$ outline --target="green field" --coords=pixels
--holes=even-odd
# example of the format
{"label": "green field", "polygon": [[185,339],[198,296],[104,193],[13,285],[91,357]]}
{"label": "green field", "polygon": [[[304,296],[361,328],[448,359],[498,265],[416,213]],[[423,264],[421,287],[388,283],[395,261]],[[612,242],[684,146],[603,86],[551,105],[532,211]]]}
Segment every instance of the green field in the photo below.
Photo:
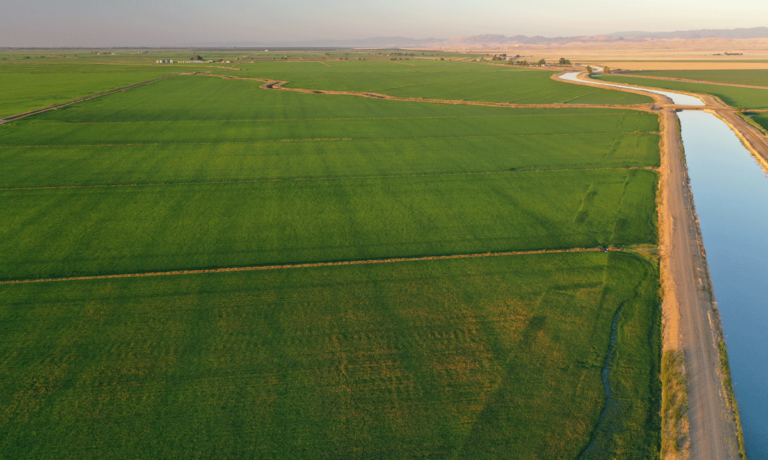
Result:
{"label": "green field", "polygon": [[[0,153],[8,166],[0,176],[3,220],[0,252],[7,261],[0,270],[1,279],[39,278],[132,272],[478,252],[656,244],[656,229],[652,209],[657,174],[647,170],[608,169],[658,165],[658,120],[654,115],[600,110],[566,111],[451,106],[254,90],[254,83],[199,77],[181,77],[19,121],[0,128]],[[239,103],[243,110],[233,121],[225,107]],[[137,121],[139,106],[152,122]],[[166,120],[162,120],[162,102],[170,106]],[[143,185],[139,187],[93,187],[97,185]],[[206,100],[219,101],[203,111]],[[230,100],[220,97],[229,88]]]}
{"label": "green field", "polygon": [[4,221],[0,249],[4,262],[0,270],[0,279],[41,278],[98,274],[394,257],[618,245],[655,245],[657,240],[653,209],[656,175],[650,171],[608,171],[522,172],[511,174],[374,179],[352,179],[341,181],[292,181],[239,184],[21,190],[0,192],[0,220]]}
{"label": "green field", "polygon": [[[659,451],[659,290],[657,261],[634,250],[657,245],[656,209],[659,124],[655,114],[619,109],[518,109],[395,101],[259,89],[259,82],[183,75],[0,126],[0,386],[0,458],[557,458],[656,459]],[[60,280],[67,277],[352,261],[380,263],[92,280]],[[579,252],[483,257],[489,252],[608,247],[626,248],[621,252]],[[504,77],[536,93],[534,72],[512,71]],[[472,253],[470,258],[393,262],[379,259],[445,256]],[[456,74],[440,82],[446,88],[466,77],[458,67],[445,67]],[[48,278],[59,280],[22,284],[6,282]]]}
{"label": "green field", "polygon": [[[256,62],[272,62],[287,56],[292,60],[303,59],[335,61],[342,59],[358,59],[389,60],[391,55],[401,52],[396,50],[327,50],[305,51],[299,50],[265,52],[261,50],[256,51],[155,49],[151,50],[70,50],[54,49],[22,50],[5,49],[0,51],[0,118],[18,114],[180,72],[201,71],[241,68],[240,64]],[[439,57],[450,59],[470,59],[478,56],[456,53],[431,51],[427,52],[408,52],[416,56],[407,59],[433,60]],[[156,64],[157,59],[187,60],[202,53],[204,59],[229,61],[231,63],[201,64]]]}
{"label": "green field", "polygon": [[596,435],[599,458],[654,458],[657,449],[658,341],[657,275],[653,266],[631,255],[582,254],[523,256],[312,269],[28,285],[0,286],[0,408],[0,450],[5,458],[394,458],[574,458],[588,445],[605,399],[601,376],[614,317],[619,307],[619,345],[610,384],[623,409],[612,419],[617,436],[607,442]]}
{"label": "green field", "polygon": [[761,113],[752,117],[752,119],[766,130],[768,130],[768,114]]}
{"label": "green field", "polygon": [[652,98],[625,92],[574,85],[552,80],[553,72],[549,71],[516,68],[512,66],[425,60],[407,61],[377,61],[281,62],[264,62],[238,64],[245,71],[224,73],[240,77],[276,79],[289,82],[286,87],[339,91],[372,92],[400,97],[533,104],[567,103],[572,104],[616,104],[621,105],[651,103]]}
{"label": "green field", "polygon": [[35,62],[0,61],[0,118],[42,108],[110,90],[150,80],[185,70],[178,67],[142,65],[127,65],[56,63],[52,64]]}
{"label": "green field", "polygon": [[680,70],[672,71],[668,70],[664,71],[640,71],[630,72],[629,75],[651,76],[660,77],[694,80],[743,85],[760,86],[768,87],[768,69],[744,69],[742,70]]}
{"label": "green field", "polygon": [[768,89],[748,88],[698,83],[660,80],[619,76],[600,76],[599,78],[603,80],[671,90],[677,90],[709,94],[719,97],[725,103],[733,107],[743,107],[749,109],[768,109]]}

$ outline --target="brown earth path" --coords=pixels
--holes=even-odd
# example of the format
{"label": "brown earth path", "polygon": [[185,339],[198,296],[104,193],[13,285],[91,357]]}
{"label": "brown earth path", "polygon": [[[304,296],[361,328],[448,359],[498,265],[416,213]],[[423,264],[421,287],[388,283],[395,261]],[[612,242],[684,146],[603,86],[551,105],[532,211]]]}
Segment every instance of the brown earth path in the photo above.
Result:
{"label": "brown earth path", "polygon": [[[649,104],[621,105],[577,104],[558,103],[550,104],[522,104],[475,101],[431,99],[407,97],[400,97],[371,92],[320,90],[301,88],[286,88],[287,81],[232,76],[228,75],[219,75],[207,73],[201,73],[200,75],[216,77],[225,79],[246,80],[262,82],[261,88],[265,89],[317,94],[330,95],[340,95],[364,97],[386,100],[429,103],[494,107],[517,108],[587,108],[610,109],[622,109],[649,112],[653,110]],[[646,93],[637,91],[638,94],[648,95]]]}

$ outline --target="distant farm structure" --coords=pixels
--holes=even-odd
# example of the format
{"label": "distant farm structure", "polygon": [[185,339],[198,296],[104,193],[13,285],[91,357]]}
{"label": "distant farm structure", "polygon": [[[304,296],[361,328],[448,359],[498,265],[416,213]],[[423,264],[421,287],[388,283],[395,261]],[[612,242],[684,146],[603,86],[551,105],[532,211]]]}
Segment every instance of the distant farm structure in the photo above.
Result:
{"label": "distant farm structure", "polygon": [[171,59],[159,59],[155,62],[159,64],[168,63],[175,63],[186,64],[193,63],[197,64],[202,63],[213,63],[216,61],[208,60],[195,59],[193,60],[177,60],[175,61]]}

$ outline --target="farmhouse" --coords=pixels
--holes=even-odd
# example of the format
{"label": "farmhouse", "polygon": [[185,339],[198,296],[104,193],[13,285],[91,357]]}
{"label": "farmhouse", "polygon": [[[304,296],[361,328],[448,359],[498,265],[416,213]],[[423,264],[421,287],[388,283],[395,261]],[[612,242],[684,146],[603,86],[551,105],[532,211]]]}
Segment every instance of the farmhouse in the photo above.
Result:
{"label": "farmhouse", "polygon": [[155,62],[158,63],[173,63],[173,60],[169,59],[159,59]]}

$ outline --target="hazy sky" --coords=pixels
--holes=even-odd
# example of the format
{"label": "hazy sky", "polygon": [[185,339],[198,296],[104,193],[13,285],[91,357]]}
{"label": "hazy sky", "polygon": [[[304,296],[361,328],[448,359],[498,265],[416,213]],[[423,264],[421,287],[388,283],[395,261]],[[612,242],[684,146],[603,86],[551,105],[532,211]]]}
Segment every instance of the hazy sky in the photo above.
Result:
{"label": "hazy sky", "polygon": [[189,44],[246,42],[257,44],[302,40],[363,38],[381,36],[405,36],[415,38],[449,38],[479,34],[566,36],[608,33],[627,30],[660,31],[768,26],[768,0],[525,0],[386,0],[382,1],[338,0],[257,0],[0,0],[0,47],[41,46],[168,46]]}

